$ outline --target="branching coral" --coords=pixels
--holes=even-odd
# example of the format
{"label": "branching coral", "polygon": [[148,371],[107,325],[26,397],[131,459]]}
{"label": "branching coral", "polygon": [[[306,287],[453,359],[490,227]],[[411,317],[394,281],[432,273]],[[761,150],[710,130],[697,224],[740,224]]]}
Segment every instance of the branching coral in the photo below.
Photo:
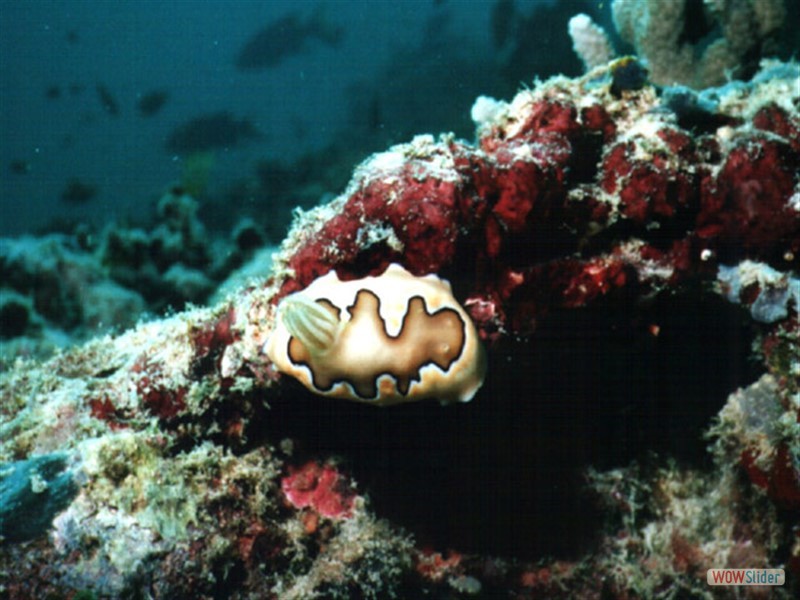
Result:
{"label": "branching coral", "polygon": [[747,76],[754,68],[758,57],[764,56],[775,36],[785,21],[784,0],[614,0],[612,7],[616,27],[622,38],[633,45],[639,55],[647,61],[653,83],[664,85],[681,84],[699,88],[722,84],[728,76]]}
{"label": "branching coral", "polygon": [[573,49],[583,62],[587,70],[603,65],[613,59],[615,54],[610,41],[604,30],[592,21],[588,15],[581,13],[571,18],[568,24],[568,32],[573,42]]}

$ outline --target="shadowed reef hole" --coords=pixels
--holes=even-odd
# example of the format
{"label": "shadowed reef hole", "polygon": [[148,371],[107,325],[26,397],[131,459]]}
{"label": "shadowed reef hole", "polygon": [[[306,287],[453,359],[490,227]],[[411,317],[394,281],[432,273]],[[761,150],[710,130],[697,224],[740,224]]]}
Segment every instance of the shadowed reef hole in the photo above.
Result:
{"label": "shadowed reef hole", "polygon": [[679,464],[704,468],[711,466],[702,434],[732,391],[757,379],[762,367],[749,357],[755,329],[741,309],[715,297],[702,297],[699,293],[659,299],[646,308],[610,306],[551,314],[528,341],[509,343],[491,353],[487,383],[471,403],[442,407],[435,401],[381,408],[316,397],[300,389],[272,405],[265,433],[273,439],[294,438],[300,454],[295,458],[339,456],[369,498],[376,514],[413,533],[421,546],[531,559],[546,556],[571,559],[589,550],[596,539],[603,520],[585,486],[584,474],[587,466],[606,471],[652,455],[675,458]]}

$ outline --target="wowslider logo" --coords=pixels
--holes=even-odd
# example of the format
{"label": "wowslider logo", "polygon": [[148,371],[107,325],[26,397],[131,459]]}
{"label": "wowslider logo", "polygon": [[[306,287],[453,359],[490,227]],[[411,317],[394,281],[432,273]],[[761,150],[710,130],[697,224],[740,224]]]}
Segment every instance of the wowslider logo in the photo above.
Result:
{"label": "wowslider logo", "polygon": [[785,573],[783,569],[709,569],[707,572],[707,584],[715,586],[781,586],[785,584]]}

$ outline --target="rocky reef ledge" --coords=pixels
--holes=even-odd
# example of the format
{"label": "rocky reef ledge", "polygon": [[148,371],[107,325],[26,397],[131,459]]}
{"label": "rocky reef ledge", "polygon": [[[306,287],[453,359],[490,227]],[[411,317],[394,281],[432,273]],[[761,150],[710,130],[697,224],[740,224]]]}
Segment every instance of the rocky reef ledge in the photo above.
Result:
{"label": "rocky reef ledge", "polygon": [[[554,78],[522,91],[509,103],[481,97],[475,104],[476,143],[424,135],[369,158],[357,168],[347,189],[329,204],[298,215],[266,282],[241,289],[213,308],[195,308],[72,348],[43,363],[21,360],[0,376],[0,593],[7,598],[230,598],[547,597],[645,598],[707,595],[706,570],[712,567],[786,568],[788,584],[777,591],[791,598],[800,577],[800,160],[800,69],[797,64],[765,63],[753,80],[697,92],[649,85],[636,61],[622,58],[576,79]],[[381,408],[318,397],[275,369],[264,352],[280,300],[334,269],[342,281],[380,274],[394,262],[418,276],[434,273],[447,280],[476,327],[488,355],[487,382],[471,402],[445,407],[427,403]],[[707,374],[733,372],[732,378],[712,389],[702,385]],[[580,486],[557,480],[563,463],[579,475]],[[669,363],[689,355],[677,373]]]}

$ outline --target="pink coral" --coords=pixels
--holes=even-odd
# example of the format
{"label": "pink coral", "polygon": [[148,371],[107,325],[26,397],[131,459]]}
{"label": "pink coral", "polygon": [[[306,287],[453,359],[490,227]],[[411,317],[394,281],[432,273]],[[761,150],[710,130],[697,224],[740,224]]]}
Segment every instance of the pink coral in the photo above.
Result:
{"label": "pink coral", "polygon": [[350,517],[354,505],[355,493],[350,483],[334,466],[329,464],[322,465],[312,460],[299,467],[290,467],[288,475],[281,480],[281,488],[290,504],[299,509],[310,508],[322,516],[337,519]]}
{"label": "pink coral", "polygon": [[[303,287],[332,268],[344,279],[382,271],[392,261],[400,262],[416,274],[457,271],[451,278],[465,296],[485,339],[497,339],[498,332],[521,333],[534,331],[537,321],[554,308],[583,306],[615,290],[624,289],[645,293],[692,278],[713,276],[717,260],[737,260],[747,257],[769,260],[800,257],[800,219],[791,203],[800,164],[797,118],[772,105],[755,112],[752,120],[728,118],[729,123],[740,123],[734,136],[699,135],[647,113],[648,105],[617,105],[616,111],[598,101],[579,108],[573,97],[557,87],[520,94],[505,114],[482,126],[477,148],[448,138],[393,148],[393,160],[373,160],[363,165],[336,213],[292,252],[288,262],[295,276],[283,281],[281,295]],[[398,243],[364,244],[364,232],[372,228],[388,229]],[[650,109],[659,103],[651,97]]]}

